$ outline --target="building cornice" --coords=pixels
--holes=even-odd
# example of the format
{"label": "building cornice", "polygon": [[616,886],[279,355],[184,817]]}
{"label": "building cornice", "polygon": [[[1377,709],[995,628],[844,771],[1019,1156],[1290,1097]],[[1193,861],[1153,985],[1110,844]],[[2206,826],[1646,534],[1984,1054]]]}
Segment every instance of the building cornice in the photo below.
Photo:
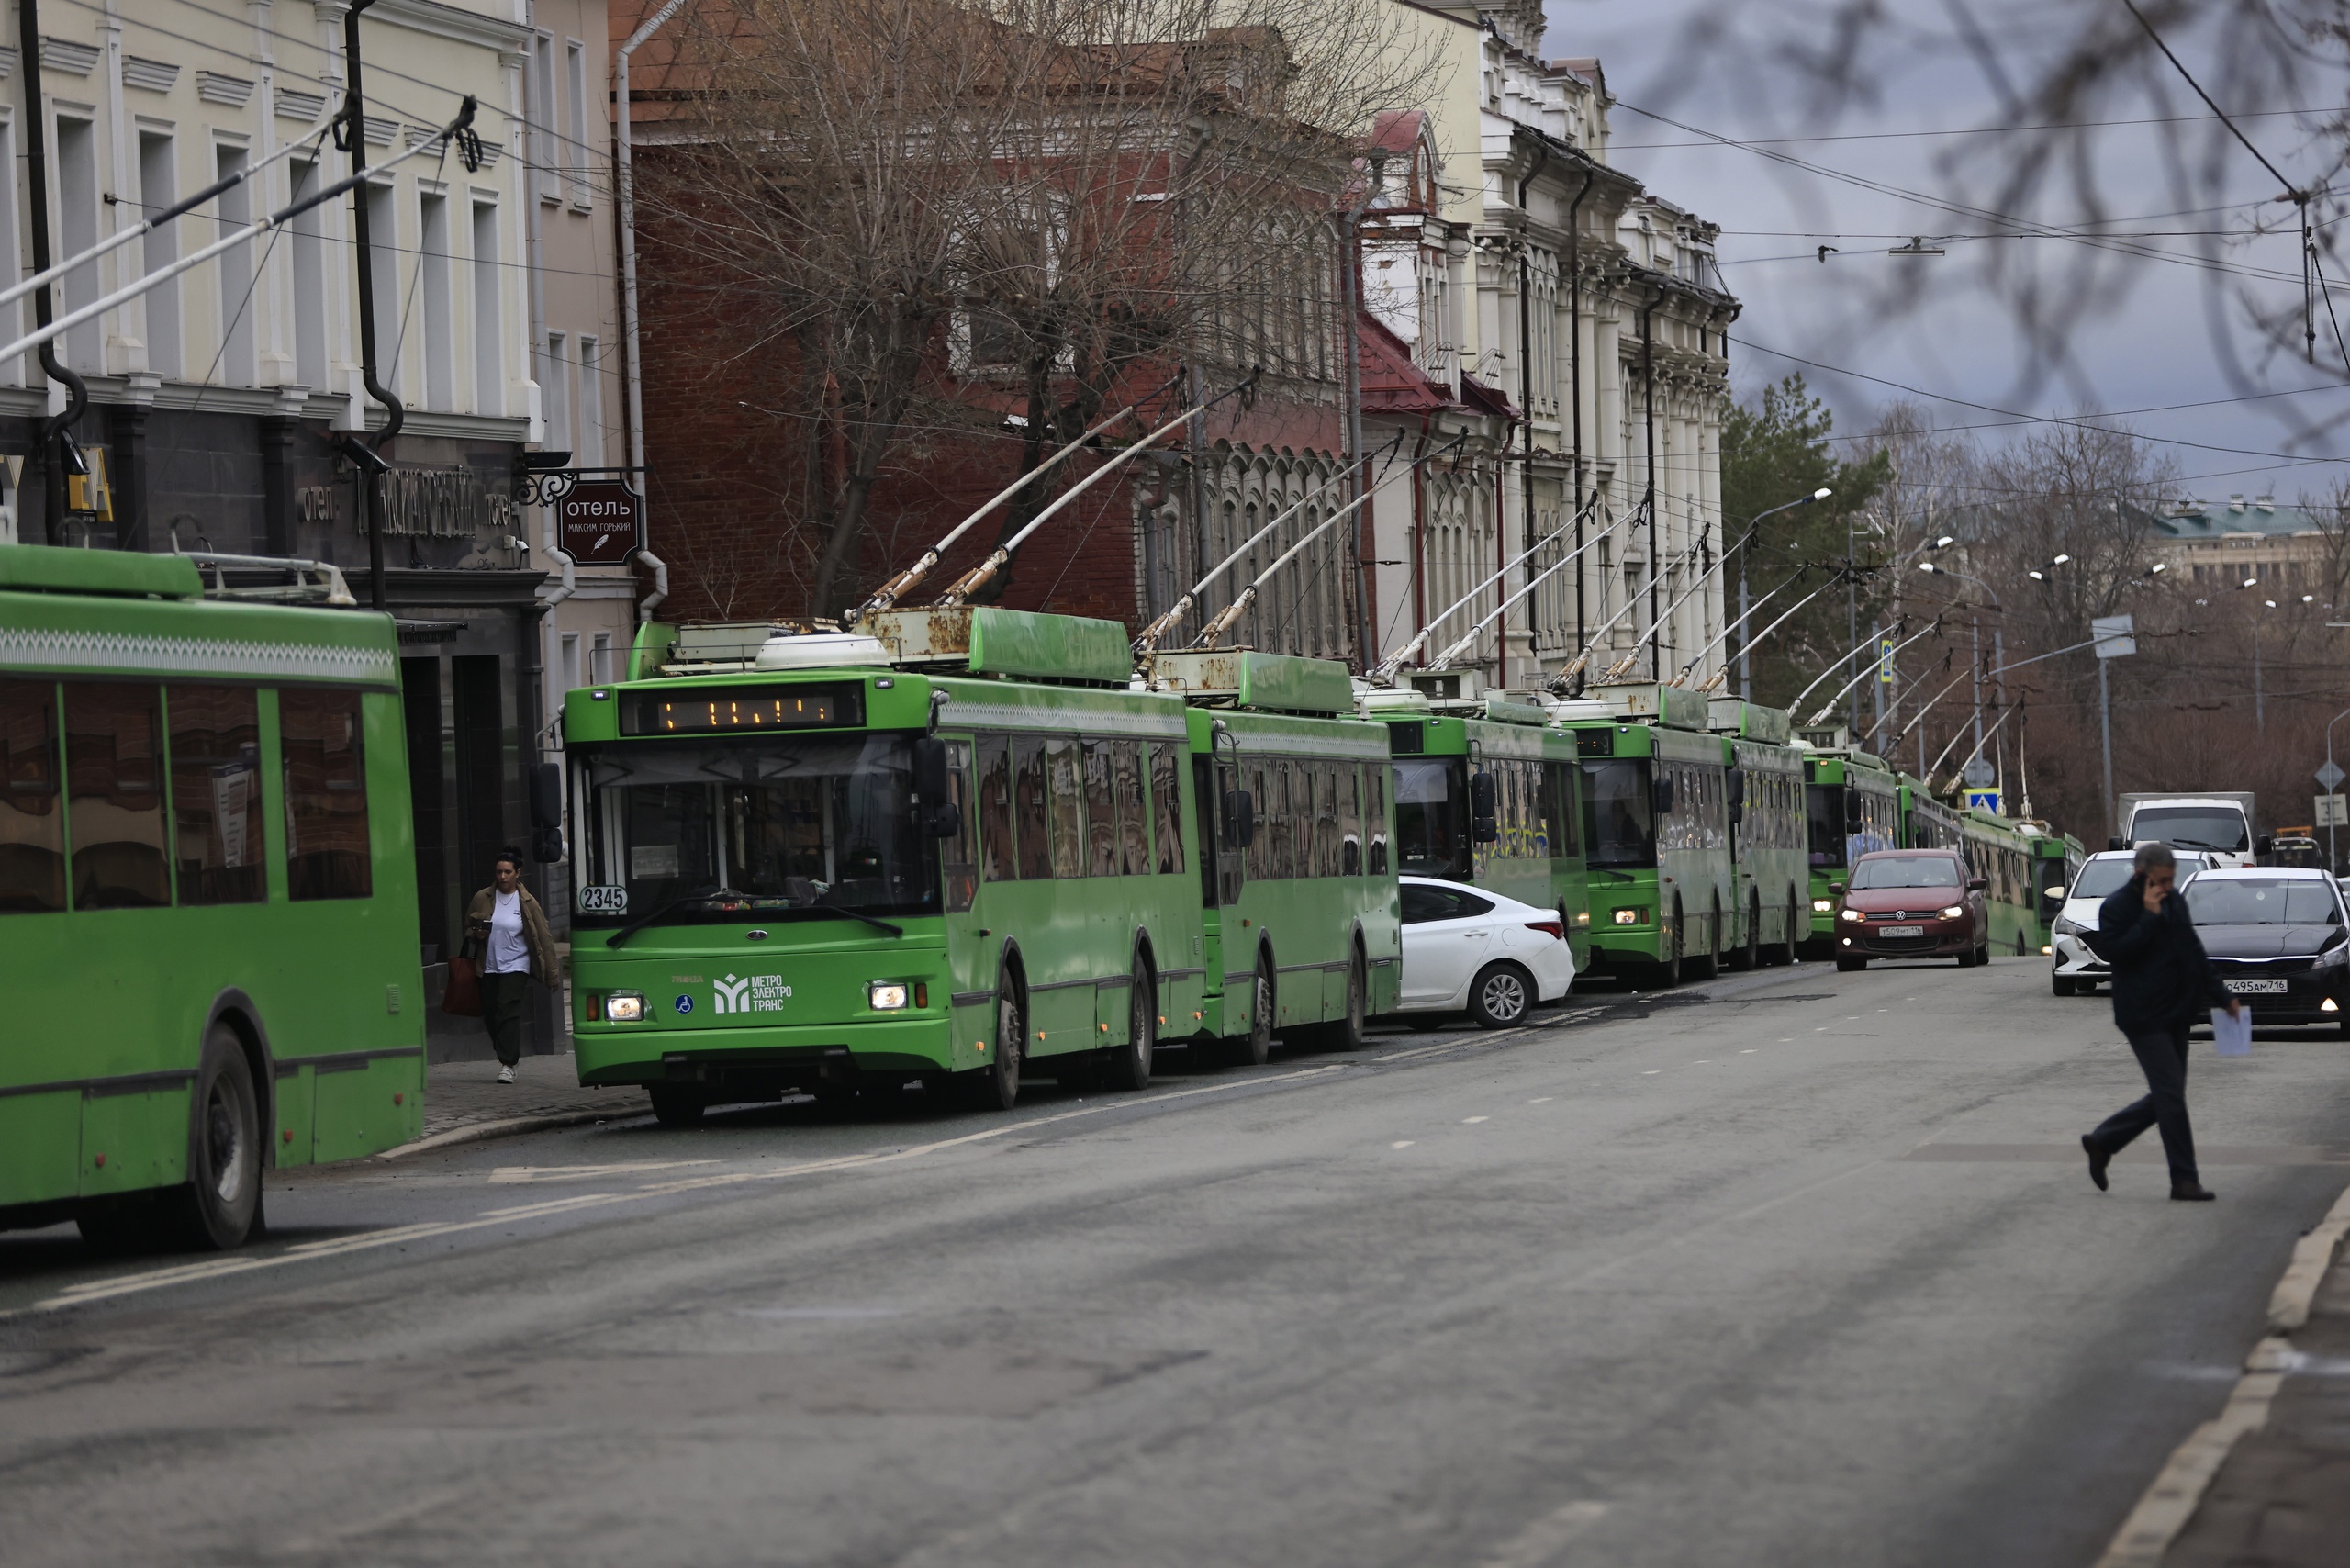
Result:
{"label": "building cornice", "polygon": [[[366,13],[370,18],[391,23],[429,36],[502,52],[520,52],[525,50],[532,34],[528,27],[432,0],[375,0]],[[348,6],[337,4],[330,8],[338,16]]]}

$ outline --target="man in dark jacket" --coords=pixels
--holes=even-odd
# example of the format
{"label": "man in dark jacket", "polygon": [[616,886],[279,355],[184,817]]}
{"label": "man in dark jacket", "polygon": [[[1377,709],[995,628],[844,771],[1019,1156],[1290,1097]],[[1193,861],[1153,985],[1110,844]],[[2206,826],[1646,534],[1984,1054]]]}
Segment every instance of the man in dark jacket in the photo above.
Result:
{"label": "man in dark jacket", "polygon": [[2096,950],[2110,963],[2113,1014],[2143,1069],[2150,1092],[2082,1137],[2092,1180],[2100,1192],[2108,1189],[2107,1167],[2114,1155],[2149,1126],[2158,1125],[2170,1170],[2174,1201],[2208,1201],[2216,1195],[2199,1183],[2185,1097],[2188,1029],[2209,1008],[2222,1006],[2232,1018],[2241,1005],[2218,981],[2194,928],[2183,898],[2176,891],[2176,859],[2168,846],[2154,842],[2136,850],[2134,877],[2101,904]]}

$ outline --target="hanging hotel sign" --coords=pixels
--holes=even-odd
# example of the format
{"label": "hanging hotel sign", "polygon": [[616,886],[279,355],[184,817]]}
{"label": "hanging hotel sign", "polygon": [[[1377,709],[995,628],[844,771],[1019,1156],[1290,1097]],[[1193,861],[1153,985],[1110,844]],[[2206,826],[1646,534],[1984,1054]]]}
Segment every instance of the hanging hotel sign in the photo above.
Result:
{"label": "hanging hotel sign", "polygon": [[557,547],[578,565],[620,565],[643,544],[644,515],[643,497],[623,480],[617,479],[580,479],[555,501]]}

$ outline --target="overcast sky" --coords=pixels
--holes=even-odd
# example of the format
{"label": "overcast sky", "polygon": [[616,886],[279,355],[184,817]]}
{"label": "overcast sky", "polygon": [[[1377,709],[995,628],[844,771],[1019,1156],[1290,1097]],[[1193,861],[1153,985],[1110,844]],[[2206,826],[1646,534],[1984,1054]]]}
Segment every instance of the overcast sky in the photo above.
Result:
{"label": "overcast sky", "polygon": [[[2279,279],[2216,276],[2194,260],[2199,240],[2170,233],[2130,241],[2162,256],[2094,256],[2111,271],[2094,306],[2073,311],[2072,364],[2056,377],[2032,377],[2030,334],[1983,280],[1992,244],[2009,266],[2055,272],[2086,252],[2069,240],[1942,241],[1946,255],[1914,259],[1885,254],[1904,235],[1983,233],[1986,223],[1717,142],[1635,111],[1648,108],[1695,129],[1742,141],[1830,135],[1834,140],[1770,140],[1770,148],[1847,175],[1938,197],[1955,189],[1947,161],[1993,145],[1971,129],[2004,124],[1994,90],[1975,67],[1927,47],[1871,71],[1878,103],[1825,120],[1798,79],[1757,64],[1758,51],[1735,46],[1703,53],[1690,47],[1695,25],[1724,0],[1550,0],[1547,56],[1599,55],[1619,103],[1612,118],[1614,161],[1658,194],[1720,225],[1724,279],[1744,306],[1733,332],[1733,386],[1740,398],[1796,368],[1836,408],[1840,433],[1859,432],[1897,389],[1775,358],[1768,349],[1999,409],[2046,415],[2210,402],[2211,406],[2127,414],[2142,435],[2167,438],[2187,489],[2209,500],[2272,488],[2281,499],[2323,489],[2343,465],[2280,462],[2276,454],[2350,454],[2350,434],[2297,438],[2293,409],[2314,420],[2350,415],[2350,387],[2267,347],[2229,291],[2248,288],[2272,307],[2299,307],[2298,239],[2289,232],[2229,247],[2229,263],[2285,273]],[[2275,220],[2277,183],[2246,155],[2222,164],[2226,211],[2183,216],[2165,179],[2158,129],[2121,126],[2100,131],[2096,162],[2115,218],[2109,230],[2150,236],[2187,229],[2245,230],[2263,211]],[[2239,121],[2289,175],[2307,135],[2291,116],[2255,112]],[[2001,415],[1920,398],[1938,426],[1985,425]],[[2044,224],[2077,224],[2082,217],[2055,192],[2027,216]],[[1886,0],[1894,12],[1928,23],[1947,14],[1943,0]],[[1769,28],[1774,6],[1748,6],[1740,26]],[[1904,279],[1921,285],[1907,305],[1888,301]],[[1971,174],[1979,191],[1996,170],[1980,159]],[[2290,397],[2218,402],[2290,388]],[[2193,39],[2175,45],[2196,70]],[[2233,384],[2223,360],[2232,353],[2242,366]]]}

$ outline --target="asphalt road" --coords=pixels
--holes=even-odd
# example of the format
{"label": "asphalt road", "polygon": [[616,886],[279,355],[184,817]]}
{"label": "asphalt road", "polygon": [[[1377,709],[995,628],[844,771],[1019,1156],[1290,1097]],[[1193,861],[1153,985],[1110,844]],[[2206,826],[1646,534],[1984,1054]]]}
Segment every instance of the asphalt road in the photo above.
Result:
{"label": "asphalt road", "polygon": [[2278,1031],[2244,1062],[2197,1052],[2190,1090],[2216,1205],[2173,1204],[2151,1135],[2097,1194],[2074,1140],[2140,1084],[2102,999],[2053,999],[2042,960],[1836,974],[1823,964],[1729,980],[1712,1000],[1583,998],[1508,1036],[1383,1034],[1355,1056],[1283,1054],[1257,1072],[1169,1073],[1145,1096],[1034,1095],[1013,1118],[937,1112],[922,1098],[841,1117],[804,1104],[732,1113],[683,1135],[632,1121],[273,1179],[269,1241],[232,1259],[93,1260],[64,1230],[0,1238],[0,1552],[6,1563],[1231,1564],[1529,1568],[1550,1564],[2085,1564],[2177,1442],[2224,1400],[2293,1240],[2350,1181],[2350,1044]]}

